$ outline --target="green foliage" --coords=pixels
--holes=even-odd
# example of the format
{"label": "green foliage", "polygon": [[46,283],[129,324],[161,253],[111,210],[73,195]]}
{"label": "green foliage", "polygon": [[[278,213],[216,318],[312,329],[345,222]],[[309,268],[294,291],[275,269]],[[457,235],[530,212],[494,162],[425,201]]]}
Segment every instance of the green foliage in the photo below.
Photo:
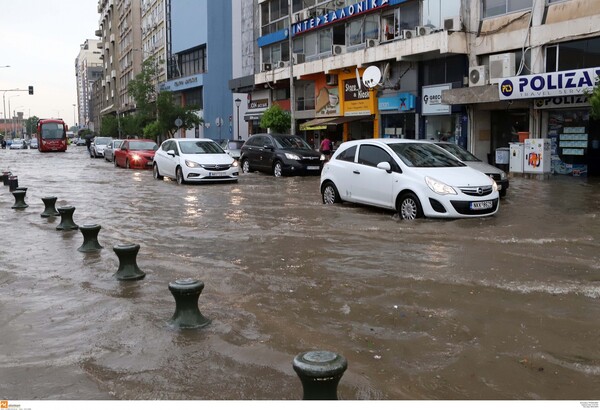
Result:
{"label": "green foliage", "polygon": [[78,136],[81,137],[85,137],[93,134],[93,132],[91,130],[87,129],[81,129],[80,131],[79,129]]}
{"label": "green foliage", "polygon": [[106,136],[110,136],[114,138],[118,138],[119,134],[119,125],[116,116],[112,115],[106,115],[101,118],[101,123],[98,135]]}
{"label": "green foliage", "polygon": [[160,130],[159,123],[157,120],[146,125],[143,130],[143,137],[145,138],[157,140],[157,142],[161,134]]}
{"label": "green foliage", "polygon": [[31,136],[36,133],[37,133],[37,123],[40,119],[36,116],[32,116],[25,120],[25,126],[27,134]]}
{"label": "green foliage", "polygon": [[591,93],[586,93],[587,96],[591,105],[591,117],[597,120],[600,120],[600,83],[597,83],[595,87]]}
{"label": "green foliage", "polygon": [[169,138],[173,137],[178,128],[175,124],[177,119],[181,119],[182,123],[181,128],[187,129],[191,129],[203,123],[203,119],[198,116],[195,112],[198,108],[192,106],[186,107],[182,107],[174,103],[172,93],[168,91],[161,91],[158,96],[157,105],[159,113],[157,123],[157,127],[161,135],[168,135]]}
{"label": "green foliage", "polygon": [[282,110],[278,105],[271,105],[263,114],[260,123],[261,128],[265,128],[270,129],[277,133],[283,133],[287,131],[291,128],[291,114],[287,111]]}

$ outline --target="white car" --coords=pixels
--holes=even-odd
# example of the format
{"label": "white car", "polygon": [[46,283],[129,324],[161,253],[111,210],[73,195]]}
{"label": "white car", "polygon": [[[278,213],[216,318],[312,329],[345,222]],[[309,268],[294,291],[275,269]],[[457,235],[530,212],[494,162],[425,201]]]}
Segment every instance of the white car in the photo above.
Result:
{"label": "white car", "polygon": [[113,140],[112,137],[106,137],[99,136],[95,137],[91,145],[91,154],[94,158],[103,157],[104,157],[104,151],[109,143]]}
{"label": "white car", "polygon": [[238,161],[229,155],[214,141],[210,139],[174,138],[163,142],[155,154],[153,165],[153,175],[155,179],[161,179],[165,176],[176,180],[179,185],[188,182],[216,182],[237,181],[239,174]]}
{"label": "white car", "polygon": [[486,175],[466,165],[442,149],[431,142],[423,140],[391,139],[363,139],[342,143],[333,156],[323,167],[320,185],[323,203],[328,204],[344,201],[379,207],[398,211],[400,219],[415,219],[420,217],[455,218],[481,217],[495,214],[499,208],[499,195],[496,182]]}
{"label": "white car", "polygon": [[13,139],[11,146],[10,144],[10,149],[26,149],[27,147],[23,139]]}
{"label": "white car", "polygon": [[476,157],[468,151],[458,145],[450,142],[443,142],[435,142],[435,144],[441,147],[469,166],[489,176],[495,180],[498,186],[500,197],[504,197],[506,195],[509,185],[509,181],[507,177],[506,172],[483,161]]}

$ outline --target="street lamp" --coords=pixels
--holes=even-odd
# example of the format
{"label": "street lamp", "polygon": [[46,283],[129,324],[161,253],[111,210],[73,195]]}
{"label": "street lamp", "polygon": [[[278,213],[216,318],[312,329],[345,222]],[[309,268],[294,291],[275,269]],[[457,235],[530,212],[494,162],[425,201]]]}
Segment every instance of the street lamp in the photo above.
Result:
{"label": "street lamp", "polygon": [[240,127],[239,114],[239,110],[241,103],[241,99],[239,98],[237,98],[234,100],[237,108],[237,132],[238,140],[241,140],[240,131],[239,132]]}
{"label": "street lamp", "polygon": [[74,120],[73,124],[74,128],[76,125],[76,115],[75,111],[76,109],[76,105],[75,103],[71,105],[73,105],[73,116]]}

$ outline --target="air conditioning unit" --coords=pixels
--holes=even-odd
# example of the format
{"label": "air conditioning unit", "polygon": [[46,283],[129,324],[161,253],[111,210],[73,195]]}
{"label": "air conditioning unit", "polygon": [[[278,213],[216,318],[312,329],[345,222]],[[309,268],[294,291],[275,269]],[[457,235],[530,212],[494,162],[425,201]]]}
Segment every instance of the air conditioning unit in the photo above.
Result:
{"label": "air conditioning unit", "polygon": [[460,16],[455,16],[455,17],[444,19],[443,26],[444,30],[449,31],[461,31],[462,29],[462,22]]}
{"label": "air conditioning unit", "polygon": [[326,84],[330,86],[334,86],[338,84],[338,76],[335,74],[326,74]]}
{"label": "air conditioning unit", "polygon": [[376,39],[367,39],[366,42],[366,47],[374,47],[378,45],[379,45],[379,41]]}
{"label": "air conditioning unit", "polygon": [[271,63],[264,63],[263,62],[261,71],[265,72],[266,71],[270,71],[272,70],[272,66]]}
{"label": "air conditioning unit", "polygon": [[414,30],[402,30],[401,33],[402,39],[411,39],[415,37],[416,37],[416,31]]}
{"label": "air conditioning unit", "polygon": [[424,36],[432,33],[432,28],[424,26],[416,26],[415,29],[417,36]]}
{"label": "air conditioning unit", "polygon": [[289,63],[286,61],[278,61],[274,64],[276,68],[283,68],[287,66],[288,66]]}
{"label": "air conditioning unit", "polygon": [[294,64],[300,64],[305,63],[305,54],[301,53],[294,53],[293,56],[293,60]]}
{"label": "air conditioning unit", "polygon": [[480,66],[474,66],[469,68],[469,85],[470,87],[486,85],[488,83],[487,78],[487,66],[482,65]]}
{"label": "air conditioning unit", "polygon": [[332,54],[335,55],[340,55],[345,53],[346,51],[346,47],[345,45],[333,44],[332,47]]}
{"label": "air conditioning unit", "polygon": [[515,53],[502,53],[504,54],[490,55],[489,58],[489,73],[490,83],[499,83],[502,78],[511,77],[515,75]]}

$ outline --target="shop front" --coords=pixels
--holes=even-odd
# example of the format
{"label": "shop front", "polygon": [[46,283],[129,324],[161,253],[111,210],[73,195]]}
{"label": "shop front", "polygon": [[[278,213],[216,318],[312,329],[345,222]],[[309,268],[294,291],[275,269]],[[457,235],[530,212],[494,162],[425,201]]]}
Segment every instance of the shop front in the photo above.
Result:
{"label": "shop front", "polygon": [[451,105],[442,103],[442,91],[452,89],[452,83],[426,86],[422,86],[422,92],[421,109],[423,128],[422,139],[437,141],[447,141],[455,143],[467,149],[467,115],[462,105]]}
{"label": "shop front", "polygon": [[247,122],[248,130],[248,135],[250,135],[262,132],[266,132],[266,130],[260,127],[260,120],[263,114],[269,106],[269,90],[259,90],[261,91],[256,91],[248,95],[248,105],[247,110],[244,116],[244,120]]}
{"label": "shop front", "polygon": [[533,110],[542,114],[532,116],[540,120],[538,138],[546,138],[550,140],[551,151],[551,173],[579,177],[600,175],[600,122],[590,117],[590,105],[584,93],[592,90],[596,79],[600,74],[600,67],[592,68],[545,73],[508,78],[503,80],[499,85],[500,100],[523,99],[533,99]]}
{"label": "shop front", "polygon": [[378,98],[378,108],[380,113],[383,133],[382,134],[383,138],[397,138],[416,139],[416,96],[411,93],[397,93]]}

